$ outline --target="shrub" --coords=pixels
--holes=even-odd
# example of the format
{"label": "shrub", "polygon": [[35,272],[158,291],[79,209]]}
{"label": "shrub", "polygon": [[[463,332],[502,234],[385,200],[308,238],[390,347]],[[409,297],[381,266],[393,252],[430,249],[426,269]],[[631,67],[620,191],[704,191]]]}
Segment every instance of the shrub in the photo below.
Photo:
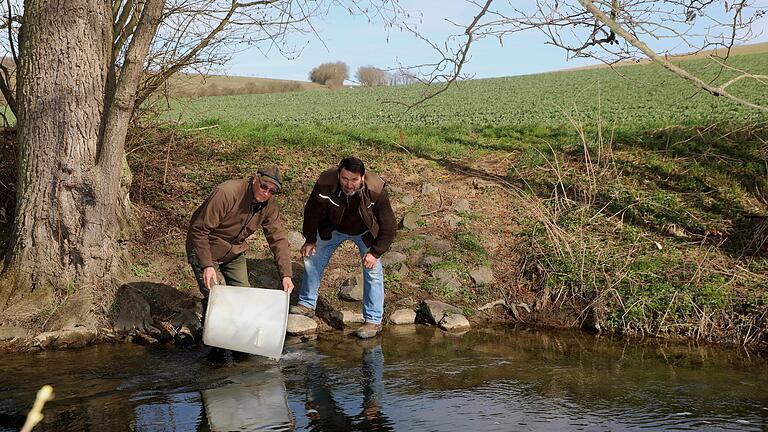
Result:
{"label": "shrub", "polygon": [[349,78],[348,66],[343,62],[340,61],[335,63],[325,63],[320,65],[312,70],[309,75],[309,79],[313,82],[327,86],[331,88],[341,88],[345,80]]}
{"label": "shrub", "polygon": [[369,87],[386,85],[389,81],[389,74],[384,70],[371,66],[362,66],[358,68],[355,77],[356,79],[361,85]]}

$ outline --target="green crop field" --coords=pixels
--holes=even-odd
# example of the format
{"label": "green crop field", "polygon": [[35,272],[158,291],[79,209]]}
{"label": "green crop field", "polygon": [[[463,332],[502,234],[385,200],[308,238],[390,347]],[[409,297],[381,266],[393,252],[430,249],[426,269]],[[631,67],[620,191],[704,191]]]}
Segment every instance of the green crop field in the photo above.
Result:
{"label": "green crop field", "polygon": [[[171,117],[177,119],[180,111],[183,120],[194,123],[261,123],[310,125],[331,124],[352,127],[399,127],[406,128],[460,126],[518,126],[548,127],[569,124],[568,116],[575,116],[583,120],[603,119],[624,126],[658,127],[673,124],[700,124],[704,122],[737,122],[766,119],[758,113],[730,101],[697,92],[691,85],[656,65],[639,65],[630,67],[559,72],[516,77],[464,81],[437,98],[407,112],[401,104],[418,100],[426,88],[420,85],[374,88],[349,88],[335,92],[311,91],[299,93],[210,97],[176,103]],[[714,82],[724,82],[734,76],[734,71],[724,70],[705,60],[682,61],[683,66]],[[732,56],[728,65],[755,73],[764,73],[768,68],[768,53]],[[768,104],[768,86],[744,80],[733,91],[759,103]]]}

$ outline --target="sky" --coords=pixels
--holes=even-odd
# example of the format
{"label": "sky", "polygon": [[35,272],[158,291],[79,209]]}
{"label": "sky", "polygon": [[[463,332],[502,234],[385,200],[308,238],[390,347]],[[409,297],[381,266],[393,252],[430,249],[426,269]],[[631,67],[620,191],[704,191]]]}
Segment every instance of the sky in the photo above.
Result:
{"label": "sky", "polygon": [[[294,47],[304,47],[296,58],[286,58],[275,49],[265,53],[253,48],[238,51],[224,68],[227,75],[299,80],[307,81],[310,69],[322,63],[340,61],[347,63],[352,77],[359,66],[373,65],[384,69],[432,62],[439,58],[435,50],[427,43],[406,32],[387,30],[381,22],[369,22],[366,17],[350,16],[346,10],[334,9],[326,17],[312,21],[317,34],[298,36],[290,39]],[[596,59],[568,59],[565,50],[546,44],[546,37],[539,31],[529,31],[506,38],[501,45],[497,39],[481,39],[472,46],[469,61],[463,70],[466,75],[473,78],[483,78],[529,74],[576,67],[599,63]],[[457,27],[449,21],[465,25],[469,23],[479,8],[464,0],[400,0],[400,4],[416,16],[422,15],[417,29],[430,40],[441,43],[450,35],[457,33]],[[768,18],[761,21],[754,42],[768,42],[768,32],[764,31]],[[668,47],[679,52],[691,51],[683,47],[675,47],[664,41],[650,41],[660,47]],[[531,0],[509,2],[515,4],[532,4]],[[763,2],[768,9],[768,0],[760,0],[758,6]]]}

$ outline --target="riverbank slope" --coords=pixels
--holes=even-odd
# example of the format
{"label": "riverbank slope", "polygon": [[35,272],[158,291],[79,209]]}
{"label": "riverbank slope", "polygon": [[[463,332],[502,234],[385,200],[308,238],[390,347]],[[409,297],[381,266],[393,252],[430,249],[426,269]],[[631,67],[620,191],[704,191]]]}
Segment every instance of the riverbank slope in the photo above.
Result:
{"label": "riverbank slope", "polygon": [[[171,117],[183,123],[147,123],[132,130],[127,151],[133,174],[132,197],[142,234],[128,246],[134,258],[112,298],[118,298],[124,286],[138,291],[148,302],[156,322],[168,322],[176,313],[193,308],[198,293],[184,256],[184,237],[190,214],[220,181],[248,176],[264,163],[279,165],[285,173],[286,192],[278,197],[286,227],[300,233],[303,204],[318,174],[348,154],[356,154],[385,179],[401,227],[386,276],[387,305],[417,305],[423,299],[437,299],[456,305],[477,325],[500,319],[558,328],[576,326],[622,334],[679,337],[760,346],[768,333],[768,261],[766,257],[766,231],[768,117],[729,102],[698,93],[652,64],[621,68],[621,75],[609,70],[588,70],[466,82],[411,111],[385,101],[415,99],[424,89],[418,86],[207,98],[179,103]],[[355,251],[348,246],[335,255],[321,288],[323,304],[331,308],[345,305],[337,293],[359,270]],[[274,288],[278,278],[262,236],[255,235],[249,257],[253,285]],[[764,53],[732,57],[734,68],[765,70],[768,58]],[[760,84],[745,82],[740,91],[760,102],[768,98]],[[102,325],[107,331],[119,311],[107,304]],[[24,324],[43,331],[48,320],[41,315]],[[294,236],[295,271],[300,274],[299,239]],[[685,65],[708,73],[701,59]],[[729,80],[728,72],[713,72],[713,79]]]}

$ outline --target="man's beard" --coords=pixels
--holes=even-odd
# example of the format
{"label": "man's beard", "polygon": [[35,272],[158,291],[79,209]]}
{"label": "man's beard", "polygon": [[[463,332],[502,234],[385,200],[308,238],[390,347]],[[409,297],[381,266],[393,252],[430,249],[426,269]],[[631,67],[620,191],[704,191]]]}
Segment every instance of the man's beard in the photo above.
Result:
{"label": "man's beard", "polygon": [[349,193],[345,190],[342,188],[343,193],[348,197],[351,197],[355,195],[359,190],[359,188],[354,189],[350,192]]}

